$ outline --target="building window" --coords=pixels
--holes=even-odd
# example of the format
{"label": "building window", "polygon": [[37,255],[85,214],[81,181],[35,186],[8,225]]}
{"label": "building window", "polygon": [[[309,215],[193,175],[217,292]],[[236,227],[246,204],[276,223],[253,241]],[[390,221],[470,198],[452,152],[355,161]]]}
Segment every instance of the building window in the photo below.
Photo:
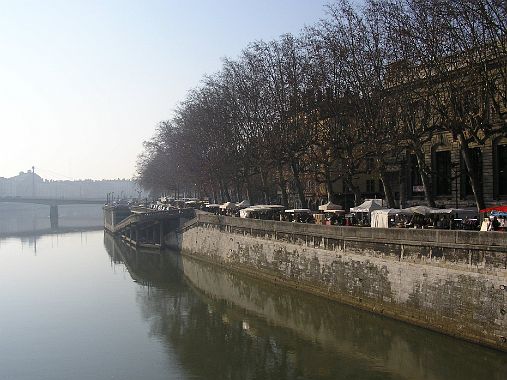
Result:
{"label": "building window", "polygon": [[[481,149],[478,147],[469,149],[470,153],[470,157],[472,165],[473,170],[477,173],[480,188],[482,189],[483,182],[482,165],[482,156]],[[462,156],[461,157],[461,189],[460,189],[462,197],[468,196],[473,194],[473,192],[470,179],[467,173],[466,165]]]}
{"label": "building window", "polygon": [[451,195],[451,151],[435,151],[433,157],[434,179],[435,195]]}
{"label": "building window", "polygon": [[374,193],[375,191],[375,180],[373,179],[368,179],[366,182],[366,192],[369,193]]}
{"label": "building window", "polygon": [[507,144],[500,144],[496,146],[496,162],[495,162],[497,177],[497,194],[500,196],[507,196]]}

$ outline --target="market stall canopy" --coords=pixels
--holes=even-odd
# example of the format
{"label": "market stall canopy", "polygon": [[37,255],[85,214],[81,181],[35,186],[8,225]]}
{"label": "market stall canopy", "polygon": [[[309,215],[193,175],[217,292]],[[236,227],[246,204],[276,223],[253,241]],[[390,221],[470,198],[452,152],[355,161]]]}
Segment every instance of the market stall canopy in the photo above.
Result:
{"label": "market stall canopy", "polygon": [[494,211],[507,212],[507,205],[502,205],[504,206],[496,206],[480,210],[481,213],[491,212]]}
{"label": "market stall canopy", "polygon": [[268,205],[266,206],[274,210],[284,210],[285,208],[284,206],[280,205]]}
{"label": "market stall canopy", "polygon": [[238,208],[236,204],[232,202],[227,202],[221,205],[220,204],[220,209],[225,209],[229,210],[232,209],[236,209]]}
{"label": "market stall canopy", "polygon": [[290,210],[285,210],[286,213],[311,213],[311,210],[309,209],[288,209]]}
{"label": "market stall canopy", "polygon": [[345,210],[341,209],[342,210],[338,209],[340,210],[324,210],[324,213],[337,214],[345,214],[346,212]]}
{"label": "market stall canopy", "polygon": [[251,217],[255,215],[268,215],[284,209],[284,206],[278,205],[254,205],[256,206],[252,206],[244,208],[239,211],[240,213],[240,217],[243,218],[247,218]]}
{"label": "market stall canopy", "polygon": [[254,209],[261,208],[265,208],[275,210],[281,210],[285,209],[285,207],[281,205],[254,205],[248,207]]}
{"label": "market stall canopy", "polygon": [[372,212],[372,211],[385,208],[383,199],[369,199],[364,202],[360,205],[356,207],[351,208],[349,212],[358,213],[356,212],[368,213]]}
{"label": "market stall canopy", "polygon": [[250,204],[249,200],[244,200],[239,203],[237,203],[237,207],[241,208],[245,208],[250,206]]}
{"label": "market stall canopy", "polygon": [[444,209],[432,209],[429,214],[436,215],[454,215],[458,217],[465,218],[476,217],[477,215],[477,209],[475,208],[448,208]]}
{"label": "market stall canopy", "polygon": [[329,202],[325,204],[319,206],[319,210],[324,211],[339,210],[343,210],[343,207],[340,205],[335,204],[331,202]]}
{"label": "market stall canopy", "polygon": [[446,208],[448,209],[434,209],[430,210],[430,214],[450,214],[460,209]]}
{"label": "market stall canopy", "polygon": [[253,206],[251,207],[247,207],[240,210],[240,217],[243,218],[248,218],[252,216],[254,214],[261,214],[269,212],[273,210],[267,207],[261,207]]}
{"label": "market stall canopy", "polygon": [[434,210],[439,210],[426,206],[414,206],[403,210],[405,210],[416,214],[424,215],[424,216],[428,215]]}

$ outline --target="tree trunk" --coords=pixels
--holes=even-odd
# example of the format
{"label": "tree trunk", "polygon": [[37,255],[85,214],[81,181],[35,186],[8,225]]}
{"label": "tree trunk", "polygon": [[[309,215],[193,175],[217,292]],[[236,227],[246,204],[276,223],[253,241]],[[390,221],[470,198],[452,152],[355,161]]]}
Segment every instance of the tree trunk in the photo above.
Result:
{"label": "tree trunk", "polygon": [[396,208],[394,196],[392,189],[391,182],[387,179],[387,175],[384,168],[380,168],[379,171],[379,176],[382,182],[384,190],[385,198],[388,208]]}
{"label": "tree trunk", "polygon": [[291,166],[292,172],[294,179],[298,196],[299,199],[301,204],[301,208],[306,208],[307,204],[304,194],[304,192],[300,177],[299,169],[295,160],[291,160]]}
{"label": "tree trunk", "polygon": [[424,159],[424,154],[420,147],[414,147],[414,153],[415,153],[424,190],[425,199],[429,207],[436,207],[435,201],[433,195],[432,185],[431,181],[431,177],[430,175]]}
{"label": "tree trunk", "polygon": [[399,193],[400,195],[399,208],[402,209],[406,207],[406,202],[407,198],[406,189],[407,186],[406,179],[407,168],[405,163],[402,163],[400,167],[399,180],[400,186]]}
{"label": "tree trunk", "polygon": [[242,201],[242,195],[241,188],[239,180],[239,178],[236,182],[235,191],[236,189],[236,198],[238,203]]}
{"label": "tree trunk", "polygon": [[253,196],[251,180],[250,181],[250,177],[246,177],[245,181],[246,185],[246,198],[252,205],[255,204],[255,200]]}
{"label": "tree trunk", "polygon": [[213,201],[214,204],[218,203],[218,194],[216,188],[216,186],[214,185],[212,185]]}
{"label": "tree trunk", "polygon": [[336,202],[336,198],[333,189],[333,183],[331,180],[331,175],[330,170],[328,165],[325,165],[325,180],[327,196],[328,202],[332,202],[334,203]]}
{"label": "tree trunk", "polygon": [[462,156],[465,163],[467,174],[470,181],[476,204],[478,210],[484,209],[485,205],[483,193],[482,188],[479,181],[479,176],[477,172],[477,168],[473,167],[473,164],[470,155],[470,149],[463,133],[464,132],[459,132],[457,136]]}
{"label": "tree trunk", "polygon": [[279,185],[281,192],[281,200],[282,204],[284,207],[288,207],[288,199],[286,187],[286,182],[283,176],[283,172],[281,164],[279,164],[278,167]]}
{"label": "tree trunk", "polygon": [[345,180],[346,185],[350,191],[354,194],[354,206],[358,206],[361,202],[362,200],[360,190],[358,186],[354,185],[351,179],[346,179],[348,180]]}
{"label": "tree trunk", "polygon": [[264,204],[269,204],[269,196],[268,192],[267,177],[264,170],[261,167],[260,169],[261,181],[262,187],[262,191],[264,199]]}
{"label": "tree trunk", "polygon": [[224,202],[224,197],[226,202],[231,202],[231,199],[229,191],[227,187],[227,185],[226,187],[221,179],[220,184],[220,185],[222,196],[222,202]]}

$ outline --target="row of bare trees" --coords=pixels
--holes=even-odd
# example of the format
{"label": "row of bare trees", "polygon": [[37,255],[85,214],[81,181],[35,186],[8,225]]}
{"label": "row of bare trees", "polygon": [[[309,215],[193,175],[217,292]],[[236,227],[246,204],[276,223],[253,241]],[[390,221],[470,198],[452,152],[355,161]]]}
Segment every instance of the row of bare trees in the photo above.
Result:
{"label": "row of bare trees", "polygon": [[294,192],[304,207],[307,178],[325,187],[329,200],[334,200],[336,183],[340,178],[358,203],[361,193],[353,178],[366,169],[368,160],[382,182],[386,201],[392,208],[395,202],[392,180],[388,174],[390,165],[404,155],[413,154],[417,159],[428,205],[435,205],[432,189],[433,169],[425,158],[423,147],[436,133],[450,132],[457,143],[479,208],[484,208],[484,198],[470,150],[472,146],[481,146],[489,139],[507,132],[507,4],[502,0],[367,0],[360,9],[343,0],[328,5],[326,19],[294,36],[287,34],[272,42],[257,41],[246,47],[237,59],[225,59],[220,71],[204,78],[200,86],[190,91],[178,107],[172,120],[160,123],[153,139],[145,143],[145,149],[138,159],[138,180],[144,187],[158,192],[192,190],[216,200],[247,199],[268,202],[278,193],[286,206],[289,191]]}

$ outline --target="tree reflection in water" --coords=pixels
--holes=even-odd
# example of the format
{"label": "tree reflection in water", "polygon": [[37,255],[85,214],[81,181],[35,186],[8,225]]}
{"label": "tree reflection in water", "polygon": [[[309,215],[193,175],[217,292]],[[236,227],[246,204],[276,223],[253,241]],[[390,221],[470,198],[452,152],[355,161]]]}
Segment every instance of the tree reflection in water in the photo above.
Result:
{"label": "tree reflection in water", "polygon": [[134,251],[105,234],[106,247],[114,262],[126,265],[132,278],[140,284],[137,296],[144,318],[149,321],[152,335],[163,342],[167,349],[178,357],[189,378],[208,379],[460,379],[478,378],[502,379],[507,370],[506,354],[501,353],[322,299],[265,283],[169,252],[163,254]]}

